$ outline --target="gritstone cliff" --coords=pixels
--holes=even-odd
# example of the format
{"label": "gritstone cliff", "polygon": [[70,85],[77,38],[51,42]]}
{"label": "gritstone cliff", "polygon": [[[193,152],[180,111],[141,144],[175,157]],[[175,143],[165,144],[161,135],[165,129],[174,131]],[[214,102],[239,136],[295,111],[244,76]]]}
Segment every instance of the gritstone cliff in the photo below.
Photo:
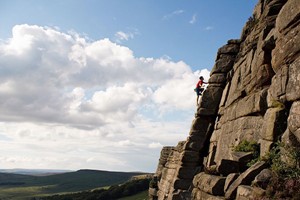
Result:
{"label": "gritstone cliff", "polygon": [[166,147],[162,149],[156,173],[157,179],[157,187],[149,188],[150,199],[168,200],[197,199],[253,199],[256,194],[263,193],[263,189],[250,186],[255,177],[268,167],[266,162],[258,161],[249,168],[245,164],[252,157],[254,153],[238,152],[233,149],[244,141],[253,141],[259,145],[260,157],[264,157],[270,150],[273,144],[278,140],[289,146],[296,147],[299,152],[300,135],[300,0],[260,0],[256,6],[253,13],[243,29],[240,39],[230,40],[218,50],[216,60],[210,75],[209,85],[203,95],[186,141],[180,141],[176,147]]}

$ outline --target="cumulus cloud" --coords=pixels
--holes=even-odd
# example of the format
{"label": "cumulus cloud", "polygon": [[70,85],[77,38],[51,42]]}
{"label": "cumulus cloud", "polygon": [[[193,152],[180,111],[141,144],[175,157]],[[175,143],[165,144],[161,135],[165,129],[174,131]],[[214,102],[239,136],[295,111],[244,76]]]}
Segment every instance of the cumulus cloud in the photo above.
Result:
{"label": "cumulus cloud", "polygon": [[[189,124],[189,119],[174,121],[169,121],[159,118],[163,122],[158,122],[157,114],[172,112],[190,112],[195,109],[193,89],[201,72],[208,79],[209,72],[201,71],[193,72],[189,66],[182,61],[175,62],[166,57],[154,58],[135,57],[131,49],[113,42],[106,38],[99,40],[93,41],[81,36],[75,32],[64,33],[55,28],[24,24],[15,26],[12,30],[12,38],[1,40],[0,47],[0,121],[1,125],[0,134],[1,146],[5,149],[0,160],[0,165],[10,167],[19,162],[24,167],[33,166],[37,163],[45,163],[39,167],[56,166],[74,169],[82,167],[89,167],[94,168],[103,166],[107,169],[121,170],[117,166],[125,166],[129,169],[134,170],[146,169],[147,166],[134,166],[127,155],[148,152],[150,148],[154,150],[151,155],[159,153],[159,147],[163,145],[172,145],[185,137]],[[105,164],[105,157],[116,166]],[[77,159],[83,164],[72,165]],[[172,14],[179,14],[184,11],[177,11]],[[125,40],[132,37],[123,35]],[[156,155],[152,160],[156,165]],[[151,142],[154,137],[158,142]],[[60,166],[57,160],[62,159]],[[60,156],[64,151],[64,157]]]}

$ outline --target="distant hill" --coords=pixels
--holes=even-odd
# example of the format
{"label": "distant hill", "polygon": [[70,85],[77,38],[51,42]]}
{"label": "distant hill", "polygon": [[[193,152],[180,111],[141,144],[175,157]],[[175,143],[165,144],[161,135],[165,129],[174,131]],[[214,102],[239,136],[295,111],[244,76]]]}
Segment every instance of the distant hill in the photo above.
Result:
{"label": "distant hill", "polygon": [[6,173],[19,174],[26,175],[43,176],[57,174],[65,173],[70,172],[74,172],[71,170],[62,170],[44,169],[23,169],[19,168],[21,169],[0,169],[0,173]]}
{"label": "distant hill", "polygon": [[7,173],[0,173],[0,199],[4,198],[19,199],[26,199],[26,197],[32,197],[35,195],[47,195],[61,193],[72,192],[76,192],[86,190],[90,190],[95,188],[99,188],[107,186],[119,184],[131,179],[132,177],[142,175],[146,173],[138,172],[116,172],[96,170],[79,170],[79,171],[63,173],[59,174],[44,176],[38,176],[17,174]]}

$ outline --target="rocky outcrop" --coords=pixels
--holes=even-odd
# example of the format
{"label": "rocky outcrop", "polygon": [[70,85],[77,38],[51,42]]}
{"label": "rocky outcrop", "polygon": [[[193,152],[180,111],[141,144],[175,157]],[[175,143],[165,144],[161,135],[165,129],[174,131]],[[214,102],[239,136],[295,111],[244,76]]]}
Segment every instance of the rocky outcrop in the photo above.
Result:
{"label": "rocky outcrop", "polygon": [[263,162],[258,162],[249,168],[244,164],[253,158],[252,153],[238,152],[234,151],[234,147],[238,145],[243,141],[252,141],[260,144],[260,157],[266,156],[275,141],[281,140],[286,144],[300,149],[300,40],[300,0],[260,0],[254,10],[253,15],[246,24],[242,31],[241,38],[237,40],[230,40],[218,50],[215,64],[212,69],[208,86],[201,99],[187,139],[181,142],[174,148],[169,148],[168,153],[163,153],[167,149],[163,149],[157,172],[158,180],[157,196],[159,200],[184,199],[255,199],[256,195],[264,194],[264,189],[250,186],[252,181],[268,166]]}

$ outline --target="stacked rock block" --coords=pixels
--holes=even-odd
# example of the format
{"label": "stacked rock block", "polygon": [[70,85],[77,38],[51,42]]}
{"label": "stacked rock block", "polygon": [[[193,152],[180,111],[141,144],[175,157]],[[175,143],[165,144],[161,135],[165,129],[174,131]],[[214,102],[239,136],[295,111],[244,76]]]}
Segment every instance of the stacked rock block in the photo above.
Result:
{"label": "stacked rock block", "polygon": [[[169,158],[171,163],[171,157],[174,161],[174,156],[173,158],[175,147],[170,146],[166,146],[162,148],[160,155],[159,161],[156,172],[152,181],[155,181],[154,186],[150,184],[149,191],[149,200],[157,200],[158,198],[158,181],[161,179],[163,170],[164,170],[166,174],[166,171],[168,171],[168,166],[167,168],[166,164]],[[172,156],[169,155],[173,154],[172,155]]]}
{"label": "stacked rock block", "polygon": [[158,199],[162,200],[181,199],[255,199],[255,196],[264,194],[264,188],[251,187],[252,182],[260,177],[267,166],[266,162],[260,161],[249,167],[245,167],[245,163],[252,159],[252,153],[235,152],[233,148],[243,141],[254,141],[260,145],[260,157],[265,156],[276,141],[280,140],[289,146],[296,147],[300,152],[300,38],[300,0],[260,0],[256,6],[252,16],[246,24],[239,40],[229,40],[227,44],[218,50],[216,62],[212,70],[209,85],[203,94],[187,140],[183,142],[172,151],[162,171],[158,187]]}
{"label": "stacked rock block", "polygon": [[240,47],[233,68],[227,75],[227,81],[218,110],[218,116],[210,142],[208,155],[205,164],[206,169],[216,169],[213,173],[209,170],[205,177],[208,179],[221,180],[225,179],[223,194],[214,191],[215,185],[211,185],[208,189],[202,187],[206,185],[197,175],[194,180],[193,199],[206,199],[211,194],[210,199],[254,199],[265,191],[261,188],[250,187],[253,180],[260,174],[262,170],[268,167],[265,162],[259,162],[248,168],[240,168],[243,164],[251,158],[251,154],[234,152],[233,147],[237,146],[241,141],[254,141],[260,144],[260,157],[265,156],[276,141],[280,140],[299,149],[300,134],[300,109],[299,104],[300,88],[300,39],[299,35],[300,29],[300,2],[296,0],[280,0],[264,1],[260,0],[255,9],[253,16],[246,25],[242,33]]}
{"label": "stacked rock block", "polygon": [[[160,176],[158,187],[159,188],[158,195],[158,199],[162,200],[165,199],[171,200],[172,199],[186,199],[190,198],[192,187],[192,182],[195,175],[203,170],[203,155],[206,155],[208,150],[209,141],[215,125],[219,105],[226,82],[227,78],[227,74],[232,68],[235,57],[239,49],[239,40],[232,40],[219,50],[214,70],[209,81],[209,85],[203,95],[200,102],[188,136],[186,141],[180,142],[174,150],[170,154],[162,170],[160,170],[161,166],[161,162],[159,163],[157,173],[156,171],[157,176]],[[227,69],[222,68],[220,67],[225,64]]]}
{"label": "stacked rock block", "polygon": [[162,175],[162,172],[164,168],[165,167],[168,160],[169,156],[175,149],[175,147],[169,146],[165,146],[161,151],[158,165],[155,175],[157,176],[158,180],[160,180]]}
{"label": "stacked rock block", "polygon": [[[273,78],[268,94],[268,111],[273,114],[278,121],[282,114],[282,109],[278,106],[278,102],[286,108],[288,115],[287,128],[284,134],[283,139],[286,144],[297,147],[300,147],[300,72],[300,2],[296,0],[289,0],[280,11],[276,20],[276,25],[272,33],[275,40],[275,46],[272,52],[272,68],[276,74]],[[278,126],[278,123],[274,125],[274,133],[273,137],[277,136],[276,130]]]}

